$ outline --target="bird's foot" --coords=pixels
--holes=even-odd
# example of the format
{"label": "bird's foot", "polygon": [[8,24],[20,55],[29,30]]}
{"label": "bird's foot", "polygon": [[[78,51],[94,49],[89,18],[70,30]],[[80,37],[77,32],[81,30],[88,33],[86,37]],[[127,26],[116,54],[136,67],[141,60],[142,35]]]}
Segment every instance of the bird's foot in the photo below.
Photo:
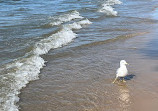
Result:
{"label": "bird's foot", "polygon": [[126,81],[123,79],[122,81],[125,83]]}

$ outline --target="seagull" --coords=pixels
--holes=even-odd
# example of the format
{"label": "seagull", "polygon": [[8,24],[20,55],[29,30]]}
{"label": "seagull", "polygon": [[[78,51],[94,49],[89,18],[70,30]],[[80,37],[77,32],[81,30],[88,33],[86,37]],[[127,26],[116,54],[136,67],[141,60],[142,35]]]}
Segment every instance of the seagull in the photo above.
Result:
{"label": "seagull", "polygon": [[126,65],[130,65],[124,60],[121,60],[120,63],[120,68],[117,69],[116,73],[116,77],[114,81],[113,82],[114,84],[119,77],[123,77],[123,82],[127,82],[124,80],[124,78],[128,73],[128,69],[127,71]]}

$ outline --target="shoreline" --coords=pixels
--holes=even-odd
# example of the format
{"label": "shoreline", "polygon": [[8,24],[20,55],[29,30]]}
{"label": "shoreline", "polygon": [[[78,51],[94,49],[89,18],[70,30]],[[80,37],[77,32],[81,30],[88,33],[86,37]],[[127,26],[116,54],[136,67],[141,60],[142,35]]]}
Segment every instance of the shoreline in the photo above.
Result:
{"label": "shoreline", "polygon": [[[20,95],[21,101],[19,102],[21,109],[20,111],[32,111],[30,110],[38,111],[42,111],[44,106],[47,109],[55,111],[59,110],[62,111],[66,110],[73,111],[73,110],[80,111],[93,110],[91,111],[101,110],[103,111],[107,109],[114,110],[121,110],[125,109],[131,111],[134,109],[138,110],[139,109],[143,110],[147,107],[139,107],[153,101],[147,101],[151,98],[157,97],[155,88],[156,78],[148,75],[149,72],[154,76],[156,75],[156,71],[150,72],[151,68],[156,67],[157,59],[153,60],[149,57],[145,56],[141,51],[142,48],[145,48],[147,43],[152,39],[147,37],[153,34],[149,33],[147,34],[138,36],[124,40],[119,40],[112,44],[103,44],[91,46],[84,49],[82,48],[64,50],[70,54],[62,57],[62,58],[49,61],[44,69],[42,69],[40,76],[41,76],[40,80],[31,82],[27,87],[22,89],[22,93]],[[111,84],[112,81],[115,75],[115,71],[119,64],[117,63],[122,59],[128,60],[126,61],[130,63],[130,66],[128,67],[129,73],[135,75],[132,79],[127,81],[126,85],[121,86],[117,84]],[[35,106],[35,103],[40,103],[43,101],[44,103],[40,105]],[[91,98],[91,101],[87,101],[86,97],[87,98]],[[79,91],[82,95],[75,94]],[[158,100],[154,100],[154,103],[158,103]],[[38,92],[33,89],[39,88]],[[153,65],[147,64],[151,62]],[[60,77],[64,75],[64,79]],[[33,95],[29,95],[30,91]],[[46,101],[50,101],[47,105]],[[37,93],[34,95],[33,92]],[[52,84],[54,86],[49,86]],[[91,92],[93,94],[88,94]],[[35,95],[38,97],[33,97]],[[82,99],[85,101],[83,103]],[[33,101],[31,104],[29,102]],[[151,106],[155,104],[151,104],[150,108]],[[26,99],[28,102],[25,102]],[[85,104],[89,104],[88,106]],[[34,106],[37,108],[36,110]],[[62,71],[61,66],[63,69]],[[40,91],[41,89],[42,93]]]}

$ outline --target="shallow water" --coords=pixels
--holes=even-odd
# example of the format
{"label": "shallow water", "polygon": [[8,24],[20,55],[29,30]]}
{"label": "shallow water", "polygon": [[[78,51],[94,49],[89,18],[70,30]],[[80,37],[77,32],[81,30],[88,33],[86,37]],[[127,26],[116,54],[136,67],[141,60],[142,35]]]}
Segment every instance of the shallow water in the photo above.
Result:
{"label": "shallow water", "polygon": [[[156,80],[157,58],[157,32],[156,28],[158,23],[157,18],[157,1],[147,0],[129,0],[131,1],[124,0],[120,1],[116,0],[109,0],[105,1],[101,0],[97,1],[88,0],[84,1],[78,0],[79,1],[74,0],[68,1],[64,0],[52,1],[49,0],[45,1],[11,1],[1,1],[1,12],[0,43],[1,84],[0,100],[1,104],[0,109],[6,111],[16,111],[20,109],[22,111],[61,111],[65,110],[70,111],[105,111],[117,111],[143,110],[148,108],[139,106],[149,104],[148,98],[151,103],[158,103],[156,99],[151,98],[157,98]],[[119,66],[119,60],[124,59],[130,63],[129,70],[130,77],[126,84],[119,82],[115,85],[111,83],[115,75],[115,71]],[[149,107],[155,108],[154,104],[151,104]]]}
{"label": "shallow water", "polygon": [[[118,41],[112,44],[110,43],[92,46],[88,46],[83,48],[78,48],[68,49],[64,51],[58,52],[61,56],[55,57],[57,56],[55,52],[50,54],[45,57],[46,60],[49,60],[46,67],[43,68],[40,75],[40,80],[30,83],[22,92],[20,96],[21,100],[20,103],[21,111],[33,111],[31,110],[40,111],[44,110],[57,111],[75,111],[73,110],[80,111],[108,111],[106,110],[113,111],[113,110],[120,111],[127,111],[140,110],[145,110],[144,105],[152,102],[152,98],[158,98],[157,93],[156,85],[157,75],[156,77],[157,72],[153,68],[157,67],[157,60],[151,60],[147,57],[142,54],[138,54],[139,50],[145,45],[138,43],[133,48],[133,44],[139,40],[145,42],[142,36],[137,36],[138,38],[132,38]],[[115,70],[119,65],[119,59],[126,59],[131,64],[128,66],[129,70],[129,75],[127,79],[127,83],[117,82],[116,84],[112,84],[114,77]],[[158,103],[157,99],[155,99],[153,103]],[[149,106],[149,108],[153,108],[153,105]],[[153,64],[146,64],[151,62]]]}

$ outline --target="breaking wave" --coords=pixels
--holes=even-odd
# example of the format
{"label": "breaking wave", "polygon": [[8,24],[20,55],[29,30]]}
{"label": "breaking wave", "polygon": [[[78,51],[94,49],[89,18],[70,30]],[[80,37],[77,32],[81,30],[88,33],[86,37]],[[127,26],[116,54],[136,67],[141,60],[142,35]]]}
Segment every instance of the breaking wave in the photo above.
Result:
{"label": "breaking wave", "polygon": [[65,22],[72,21],[70,20],[77,19],[82,19],[85,17],[80,16],[79,12],[75,11],[73,11],[70,13],[58,16],[52,17],[49,18],[54,22],[51,22],[50,25],[52,26],[59,25]]}
{"label": "breaking wave", "polygon": [[[77,19],[81,19],[77,21],[76,22],[63,25],[61,29],[58,32],[53,34],[46,38],[42,39],[34,45],[31,51],[26,54],[25,55],[25,56],[16,60],[12,63],[8,64],[2,69],[1,68],[1,72],[6,73],[0,79],[2,88],[0,90],[0,97],[4,97],[2,98],[0,98],[0,110],[3,111],[18,111],[18,107],[16,104],[19,100],[18,94],[20,94],[20,90],[28,84],[29,82],[30,81],[39,79],[39,76],[38,78],[41,69],[45,66],[45,60],[39,55],[47,54],[49,50],[61,47],[67,44],[73,40],[75,37],[76,39],[77,34],[73,32],[73,29],[78,29],[82,28],[82,25],[85,25],[93,23],[83,17],[78,13],[80,12],[74,11],[68,14],[60,15],[61,16],[55,18],[56,20],[56,22],[51,23],[53,27],[53,25],[59,25],[65,22],[72,21],[70,20]],[[3,70],[6,70],[6,69],[8,70],[3,72]]]}
{"label": "breaking wave", "polygon": [[116,4],[121,4],[122,2],[118,0],[110,0],[106,1],[105,3],[103,3],[101,7],[98,11],[99,12],[104,13],[109,16],[117,16],[118,12],[113,9],[115,8],[111,7]]}

